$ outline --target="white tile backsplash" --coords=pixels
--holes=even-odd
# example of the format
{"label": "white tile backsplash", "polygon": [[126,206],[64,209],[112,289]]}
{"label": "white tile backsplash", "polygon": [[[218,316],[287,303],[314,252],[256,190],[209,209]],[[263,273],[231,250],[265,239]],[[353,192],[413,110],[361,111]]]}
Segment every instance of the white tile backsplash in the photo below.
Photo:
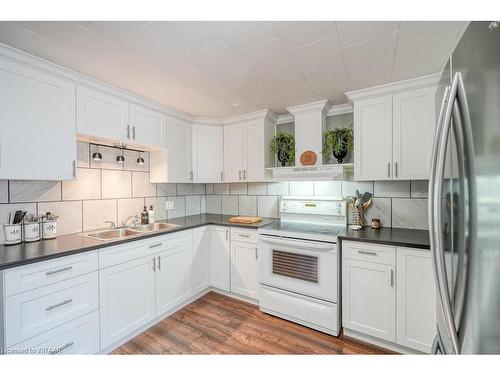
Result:
{"label": "white tile backsplash", "polygon": [[393,197],[410,198],[410,181],[375,181],[374,184],[374,194],[373,192],[374,197]]}
{"label": "white tile backsplash", "polygon": [[[127,217],[137,215],[140,217],[141,213],[142,213],[145,202],[144,198],[129,198],[125,199],[117,199],[117,225],[122,225],[123,222]],[[131,221],[126,224],[131,225]]]}
{"label": "white tile backsplash", "polygon": [[107,199],[105,200],[93,200],[83,201],[83,231],[90,231],[99,229],[108,228],[110,225],[104,222],[107,221],[113,221],[116,225],[117,219],[117,203],[116,199]]}
{"label": "white tile backsplash", "polygon": [[194,193],[194,184],[186,183],[180,183],[182,184],[177,184],[177,195],[193,195]]}
{"label": "white tile backsplash", "polygon": [[8,203],[9,199],[9,195],[8,190],[9,190],[8,185],[8,180],[0,180],[0,203]]}
{"label": "white tile backsplash", "polygon": [[276,195],[285,196],[290,195],[289,184],[288,182],[271,182],[267,184],[268,195]]}
{"label": "white tile backsplash", "polygon": [[341,181],[317,181],[315,182],[314,183],[314,195],[317,196],[329,196],[340,197],[342,194],[342,185]]}
{"label": "white tile backsplash", "polygon": [[127,198],[131,197],[132,190],[131,185],[131,171],[126,171],[102,170],[102,199],[113,198]]}
{"label": "white tile backsplash", "polygon": [[292,196],[310,196],[314,195],[314,182],[310,181],[297,181],[293,182],[290,182],[289,185],[290,193],[288,193]]}
{"label": "white tile backsplash", "polygon": [[189,196],[186,196],[186,216],[193,215],[199,215],[201,212],[201,196],[199,195],[193,195]]}
{"label": "white tile backsplash", "polygon": [[167,214],[166,205],[167,197],[151,197],[149,198],[145,198],[145,203],[146,203],[148,210],[151,205],[153,205],[155,213],[155,219],[158,220],[164,220],[167,218]]}
{"label": "white tile backsplash", "polygon": [[381,220],[381,225],[385,227],[391,227],[391,209],[392,211],[391,205],[392,200],[389,198],[373,198],[371,206],[366,210],[364,215],[365,219],[365,225],[371,225],[371,221],[373,218],[377,218]]}
{"label": "white tile backsplash", "polygon": [[173,183],[160,183],[155,185],[157,185],[157,196],[167,197],[168,196],[172,196],[177,194],[177,184]]}
{"label": "white tile backsplash", "polygon": [[233,195],[246,195],[247,193],[247,183],[233,183],[231,184],[230,185],[230,194]]}
{"label": "white tile backsplash", "polygon": [[370,181],[357,182],[353,181],[342,181],[342,196],[346,197],[349,196],[353,196],[355,195],[355,191],[358,190],[361,195],[365,192],[369,192],[373,194],[373,187],[374,183]]}
{"label": "white tile backsplash", "polygon": [[265,182],[257,182],[253,183],[248,183],[247,186],[248,191],[248,195],[267,195],[267,186]]}
{"label": "white tile backsplash", "polygon": [[392,227],[418,229],[428,229],[428,205],[427,199],[394,198],[392,201]]}
{"label": "white tile backsplash", "polygon": [[197,195],[205,195],[206,193],[206,189],[205,184],[194,184],[194,194]]}
{"label": "white tile backsplash", "polygon": [[256,216],[257,214],[257,196],[239,196],[239,208],[238,215],[252,216]]}
{"label": "white tile backsplash", "polygon": [[62,181],[62,200],[76,200],[97,199],[101,199],[101,171],[97,169],[78,168],[76,179],[71,181]]}
{"label": "white tile backsplash", "polygon": [[61,200],[61,182],[57,181],[37,181],[18,180],[14,181],[10,181],[10,185],[9,189],[10,193],[10,203],[25,202],[32,202],[55,201]]}
{"label": "white tile backsplash", "polygon": [[229,185],[231,184],[225,183],[222,183],[218,184],[213,184],[214,194],[221,194],[225,195],[229,194]]}
{"label": "white tile backsplash", "polygon": [[207,213],[216,214],[221,214],[222,212],[222,197],[219,195],[207,195],[206,198],[206,211]]}
{"label": "white tile backsplash", "polygon": [[50,212],[58,216],[57,223],[57,235],[64,235],[82,232],[82,224],[83,208],[82,201],[64,201],[62,202],[46,202],[38,203],[38,214],[41,215]]}
{"label": "white tile backsplash", "polygon": [[151,183],[150,182],[150,174],[143,172],[132,172],[132,197],[152,197],[156,196],[156,185]]}
{"label": "white tile backsplash", "polygon": [[278,196],[258,196],[258,204],[257,208],[258,216],[265,217],[278,218]]}
{"label": "white tile backsplash", "polygon": [[411,197],[414,198],[427,198],[428,196],[428,187],[429,183],[428,180],[414,180],[412,181],[411,182]]}
{"label": "white tile backsplash", "polygon": [[173,201],[174,205],[174,209],[167,210],[167,218],[172,218],[181,217],[186,215],[186,196],[174,196],[172,197],[168,197],[167,200],[172,201]]}
{"label": "white tile backsplash", "polygon": [[222,196],[222,214],[227,215],[238,215],[238,196],[233,196],[229,195],[227,196]]}

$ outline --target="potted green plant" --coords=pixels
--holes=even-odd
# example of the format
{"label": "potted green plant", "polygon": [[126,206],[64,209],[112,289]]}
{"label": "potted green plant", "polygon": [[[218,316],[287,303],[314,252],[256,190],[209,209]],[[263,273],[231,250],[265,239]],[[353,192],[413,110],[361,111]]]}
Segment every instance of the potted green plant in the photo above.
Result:
{"label": "potted green plant", "polygon": [[295,143],[294,136],[288,133],[280,131],[274,136],[271,141],[271,150],[273,154],[275,154],[282,167],[294,162],[295,154]]}
{"label": "potted green plant", "polygon": [[330,130],[324,132],[323,155],[329,159],[332,154],[336,159],[339,164],[341,164],[346,156],[348,151],[352,153],[354,140],[353,135],[353,129],[350,127],[346,128],[338,128]]}

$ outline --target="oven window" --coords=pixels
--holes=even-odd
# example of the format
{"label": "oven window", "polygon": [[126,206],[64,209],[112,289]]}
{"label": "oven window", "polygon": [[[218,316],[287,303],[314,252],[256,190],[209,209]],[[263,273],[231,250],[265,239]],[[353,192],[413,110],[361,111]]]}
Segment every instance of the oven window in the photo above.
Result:
{"label": "oven window", "polygon": [[318,283],[318,257],[307,255],[292,253],[283,251],[273,250],[272,263],[273,274],[285,276],[315,283]]}

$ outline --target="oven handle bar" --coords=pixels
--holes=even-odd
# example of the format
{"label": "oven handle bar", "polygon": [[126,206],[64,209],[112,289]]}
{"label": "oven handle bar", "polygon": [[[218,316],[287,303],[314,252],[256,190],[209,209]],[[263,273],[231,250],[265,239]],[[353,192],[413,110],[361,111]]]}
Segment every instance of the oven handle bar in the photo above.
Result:
{"label": "oven handle bar", "polygon": [[287,238],[287,239],[278,238],[271,236],[263,235],[259,235],[262,242],[278,245],[285,245],[291,247],[299,248],[304,249],[326,251],[335,250],[337,246],[333,243],[325,243],[321,242],[309,241],[294,239]]}

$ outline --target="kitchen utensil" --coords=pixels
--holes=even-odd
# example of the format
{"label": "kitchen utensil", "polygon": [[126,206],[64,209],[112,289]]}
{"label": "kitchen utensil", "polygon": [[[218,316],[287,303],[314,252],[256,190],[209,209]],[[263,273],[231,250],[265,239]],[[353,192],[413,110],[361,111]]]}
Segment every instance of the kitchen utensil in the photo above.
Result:
{"label": "kitchen utensil", "polygon": [[370,199],[372,198],[373,194],[372,194],[369,192],[365,192],[360,199],[362,200],[361,205],[362,205]]}
{"label": "kitchen utensil", "polygon": [[235,217],[231,217],[228,221],[232,223],[251,224],[256,223],[262,221],[262,219],[261,217],[241,216],[237,216]]}
{"label": "kitchen utensil", "polygon": [[362,206],[365,211],[372,203],[372,199],[371,197],[368,201],[364,202]]}

